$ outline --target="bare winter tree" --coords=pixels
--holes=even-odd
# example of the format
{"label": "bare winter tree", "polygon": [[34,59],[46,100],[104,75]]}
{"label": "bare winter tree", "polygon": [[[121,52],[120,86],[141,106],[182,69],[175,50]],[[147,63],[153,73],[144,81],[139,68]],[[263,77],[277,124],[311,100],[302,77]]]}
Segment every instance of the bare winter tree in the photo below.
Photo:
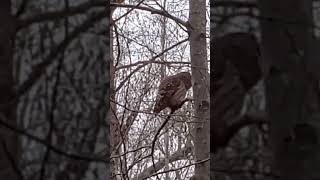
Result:
{"label": "bare winter tree", "polygon": [[18,139],[18,135],[4,127],[3,124],[6,124],[16,128],[17,124],[16,103],[9,102],[14,95],[15,82],[13,74],[13,56],[14,40],[15,36],[14,31],[14,23],[13,18],[11,12],[11,0],[0,1],[0,19],[3,23],[0,27],[0,70],[1,74],[0,83],[0,119],[1,123],[0,132],[1,141],[0,150],[0,179],[10,179],[15,180],[20,178],[21,174],[16,173],[15,167],[17,167],[18,161],[20,158],[20,153],[21,148]]}
{"label": "bare winter tree", "polygon": [[[314,46],[316,41],[314,34],[314,30],[315,24],[313,16],[313,1],[306,1],[296,0],[294,1],[283,1],[279,2],[273,1],[259,1],[259,5],[262,15],[270,18],[270,21],[261,21],[262,43],[262,47],[265,65],[266,97],[266,108],[269,116],[270,124],[270,139],[273,153],[272,170],[281,180],[290,179],[294,180],[303,179],[320,179],[320,174],[317,167],[320,165],[319,156],[319,115],[319,63],[315,63],[319,57],[317,53],[318,47]],[[288,2],[292,6],[285,6]]]}
{"label": "bare winter tree", "polygon": [[0,179],[100,179],[106,177],[108,161],[106,155],[108,148],[106,140],[106,98],[108,82],[105,75],[107,70],[106,61],[107,55],[105,50],[108,46],[106,1],[74,1],[70,0],[60,1],[14,1],[6,0],[1,3],[1,17],[3,24],[0,29],[1,47],[1,53],[0,107],[0,132],[1,136],[0,155]]}
{"label": "bare winter tree", "polygon": [[190,0],[189,3],[190,8],[189,11],[189,21],[190,25],[189,29],[190,37],[190,51],[192,70],[192,78],[194,83],[193,88],[193,94],[196,120],[200,123],[195,124],[194,131],[194,143],[195,151],[194,153],[196,162],[202,162],[195,165],[195,174],[193,177],[194,180],[204,180],[209,179],[210,165],[209,160],[210,156],[209,151],[210,153],[210,104],[209,93],[210,89],[208,67],[208,62],[206,34],[206,1],[204,0],[194,1]]}
{"label": "bare winter tree", "polygon": [[[209,90],[207,44],[201,44],[203,53],[199,62],[192,63],[193,59],[199,58],[190,56],[189,42],[192,28],[187,22],[189,15],[189,1],[181,1],[177,2],[169,0],[153,1],[142,0],[137,2],[125,1],[121,4],[113,3],[116,8],[113,15],[113,35],[114,93],[113,102],[115,106],[113,113],[114,121],[120,128],[113,131],[119,135],[114,139],[119,142],[115,147],[118,152],[110,157],[118,163],[115,169],[114,177],[120,179],[190,179],[194,172],[194,167],[208,162],[209,152],[209,131],[206,131],[205,142],[207,146],[203,153],[204,159],[199,152],[196,159],[193,146],[198,140],[195,135],[195,128],[209,122],[207,117],[202,117],[202,113],[195,114],[194,105],[203,102],[202,108],[209,108],[209,100],[201,97],[193,102],[186,102],[179,108],[172,108],[176,110],[171,114],[161,105],[153,111],[158,92],[161,94],[158,98],[170,103],[166,97],[172,93],[163,93],[163,88],[158,89],[167,77],[171,77],[182,72],[188,72],[187,82],[175,80],[172,87],[178,87],[179,100],[186,98],[191,99],[194,94],[194,90],[191,86],[191,81],[195,72],[201,89],[197,89],[197,91],[207,90],[207,98],[209,98]],[[201,7],[204,14],[200,18],[205,18],[201,25],[203,36],[200,41],[208,41],[208,24],[206,20],[208,1],[203,1]],[[193,33],[200,33],[195,28]],[[202,82],[203,77],[207,79]],[[199,41],[194,38],[194,42]]]}
{"label": "bare winter tree", "polygon": [[[318,2],[296,0],[298,1],[261,1],[257,2],[253,1],[248,2],[238,1],[217,1],[212,9],[213,15],[211,20],[216,28],[216,34],[221,37],[213,41],[213,47],[217,47],[216,57],[219,61],[222,50],[218,50],[222,44],[220,40],[226,37],[232,37],[234,33],[240,31],[257,37],[261,52],[259,59],[263,80],[257,84],[248,92],[245,83],[241,77],[241,69],[236,64],[228,63],[238,80],[237,86],[233,86],[214,92],[216,97],[219,93],[227,106],[218,106],[223,103],[214,102],[217,108],[225,107],[225,111],[219,112],[225,116],[227,121],[223,128],[214,127],[216,136],[212,139],[211,144],[215,152],[211,155],[213,179],[315,179],[320,178],[317,170],[318,158],[318,146],[317,139],[318,135],[319,89],[318,83],[319,77],[317,70],[319,65],[316,60],[319,56],[316,46],[318,33]],[[241,44],[242,54],[246,52],[251,55],[245,59],[256,56],[256,48],[252,48],[247,51],[243,48],[250,47],[250,41],[247,37]],[[237,60],[243,58],[236,52],[237,46],[228,41],[228,44]],[[248,68],[246,72],[254,74],[257,68],[251,69],[256,64],[248,61],[249,65],[241,64]],[[213,81],[214,86],[217,90],[225,85],[218,81]],[[234,102],[240,103],[239,107],[234,109],[227,104]],[[218,69],[221,73],[218,79],[224,75],[229,70]],[[231,58],[224,56],[222,62],[230,61]],[[242,87],[241,96],[235,87]],[[239,39],[231,42],[241,42]],[[237,109],[236,115],[233,114],[235,109]],[[224,143],[220,145],[221,139]],[[221,63],[216,64],[221,67]],[[233,131],[224,131],[229,129]],[[234,132],[230,134],[225,132]]]}

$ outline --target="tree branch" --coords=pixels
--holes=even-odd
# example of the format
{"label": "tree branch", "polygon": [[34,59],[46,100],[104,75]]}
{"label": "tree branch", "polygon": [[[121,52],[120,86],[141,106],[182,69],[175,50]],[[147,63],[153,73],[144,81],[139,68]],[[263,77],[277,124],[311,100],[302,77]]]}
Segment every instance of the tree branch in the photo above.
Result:
{"label": "tree branch", "polygon": [[189,27],[188,23],[179,18],[176,17],[164,11],[142,6],[138,6],[129,4],[124,4],[110,3],[111,7],[113,6],[127,8],[132,8],[151,12],[151,14],[156,14],[161,15],[170,19],[186,27],[187,28]]}
{"label": "tree branch", "polygon": [[88,161],[90,162],[109,163],[109,158],[105,159],[107,160],[97,157],[92,157],[82,156],[77,154],[71,153],[66,152],[48,143],[47,140],[42,139],[31,134],[25,131],[7,123],[5,122],[9,122],[9,121],[6,116],[2,113],[0,111],[0,126],[1,126],[9,130],[26,137],[38,143],[43,145],[49,149],[57,154],[73,159],[78,160]]}
{"label": "tree branch", "polygon": [[121,82],[120,82],[118,86],[115,90],[115,92],[119,91],[122,88],[126,81],[128,81],[133,74],[145,66],[153,62],[159,57],[163,55],[165,53],[179,45],[183,43],[188,41],[190,39],[188,38],[185,39],[169,47],[160,53],[153,57],[148,61],[147,61],[139,66],[134,70]]}
{"label": "tree branch", "polygon": [[0,104],[0,109],[2,109],[11,103],[15,103],[19,98],[21,96],[31,89],[32,87],[40,78],[46,71],[46,70],[54,61],[63,49],[67,48],[70,43],[77,37],[79,36],[79,34],[86,31],[91,27],[98,21],[107,16],[107,14],[103,11],[101,11],[86,20],[83,24],[76,28],[71,32],[69,36],[62,41],[59,45],[54,48],[44,60],[44,61],[35,66],[34,69],[29,76],[29,79],[23,82],[18,88],[13,96],[9,98],[9,102],[8,103]]}
{"label": "tree branch", "polygon": [[[17,31],[23,28],[25,28],[35,23],[40,23],[46,21],[50,21],[55,20],[69,16],[71,16],[84,13],[91,9],[91,8],[100,7],[106,7],[107,5],[107,1],[103,1],[99,0],[100,1],[89,1],[73,7],[68,8],[68,9],[59,10],[52,12],[48,12],[37,14],[35,14],[29,17],[23,19],[19,19],[17,20],[16,29]],[[105,10],[105,14],[107,15],[107,13]]]}
{"label": "tree branch", "polygon": [[[192,150],[191,147],[185,147],[178,151],[177,151],[174,153],[169,157],[168,156],[169,162],[169,163],[180,160],[187,157],[187,156],[191,151]],[[151,176],[155,173],[153,165],[151,165],[134,178],[132,179],[142,180],[147,178]],[[155,166],[157,171],[163,168],[166,164],[165,165],[166,160],[165,158],[161,158],[154,166]]]}
{"label": "tree branch", "polygon": [[226,146],[229,142],[235,135],[237,133],[243,128],[247,126],[252,125],[258,124],[258,125],[262,124],[267,123],[267,116],[265,112],[261,111],[261,112],[248,113],[242,116],[239,116],[237,120],[235,120],[235,122],[226,127],[224,127],[226,128],[220,131],[224,133],[218,138],[220,139],[216,138],[215,137],[216,141],[212,142],[212,147],[214,147],[211,151],[215,153],[218,149]]}

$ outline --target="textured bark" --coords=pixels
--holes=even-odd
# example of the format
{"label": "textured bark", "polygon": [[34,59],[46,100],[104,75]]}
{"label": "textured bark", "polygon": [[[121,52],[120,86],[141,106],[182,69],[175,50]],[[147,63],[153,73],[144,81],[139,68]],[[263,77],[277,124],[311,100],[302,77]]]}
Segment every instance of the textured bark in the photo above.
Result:
{"label": "textured bark", "polygon": [[[107,116],[107,120],[109,121],[110,125],[110,135],[111,155],[115,155],[119,154],[119,145],[121,141],[121,127],[120,122],[118,122],[116,115],[116,110],[117,112],[115,101],[115,71],[114,60],[113,47],[114,49],[113,42],[113,26],[110,26],[110,59],[111,59],[109,64],[110,66],[110,76],[109,74],[110,80],[110,91],[109,89],[110,95],[109,93],[110,103],[109,110]],[[114,180],[120,179],[120,177],[114,175],[118,173],[117,170],[119,170],[120,162],[119,164],[119,159],[115,159],[112,161],[111,168],[111,176],[113,176],[109,179],[116,179]],[[112,7],[110,13],[111,21],[112,23],[113,17],[113,12],[115,11],[116,7]],[[114,0],[110,2],[117,3],[122,3],[125,1],[123,0]]]}
{"label": "textured bark", "polygon": [[[107,21],[107,43],[108,47],[106,51],[107,51],[107,56],[109,55],[109,57],[107,57],[106,63],[107,70],[105,71],[107,72],[106,77],[106,97],[105,95],[106,101],[107,115],[108,117],[108,115],[110,111],[110,98],[109,100],[110,92],[110,70],[111,56],[111,52],[112,52],[109,46],[111,46],[110,35],[110,24],[111,10],[110,6],[107,6],[106,8],[108,16]],[[106,141],[107,146],[106,151],[108,163],[106,166],[107,166],[107,173],[108,179],[111,179],[111,167],[110,162],[111,150],[110,131],[110,122],[107,117],[106,120],[106,125],[107,133],[106,131],[107,137]]]}
{"label": "textured bark", "polygon": [[[0,30],[0,95],[0,104],[4,105],[0,112],[6,117],[4,121],[9,124],[13,126],[17,126],[16,113],[16,104],[8,104],[9,98],[14,95],[14,86],[15,84],[13,74],[13,51],[15,31],[14,30],[14,19],[11,15],[11,0],[4,0],[0,2],[0,23],[1,21]],[[18,174],[15,170],[17,167],[18,156],[19,146],[18,138],[17,134],[4,128],[5,127],[0,127],[0,179],[8,179],[13,180],[18,179]]]}
{"label": "textured bark", "polygon": [[[190,7],[189,14],[189,22],[191,27],[189,28],[190,36],[190,49],[192,70],[193,90],[193,94],[196,120],[201,123],[195,123],[194,131],[194,135],[195,157],[196,161],[201,161],[209,158],[210,144],[210,128],[209,124],[210,108],[209,90],[210,86],[209,82],[207,49],[206,38],[206,0],[197,0],[199,1],[190,0],[189,3]],[[210,166],[209,160],[204,163],[200,163],[195,165],[195,175],[192,179],[201,180],[209,180]]]}
{"label": "textured bark", "polygon": [[264,60],[264,68],[265,70],[267,110],[270,120],[270,136],[274,155],[273,164],[273,173],[280,176],[279,180],[291,180],[320,179],[320,172],[317,168],[320,166],[319,121],[319,90],[312,72],[307,69],[311,59],[310,54],[310,48],[312,37],[312,29],[309,27],[312,22],[312,0],[284,0],[280,1],[272,0],[261,0],[259,3],[261,14],[265,18],[261,20],[262,36],[262,53]]}

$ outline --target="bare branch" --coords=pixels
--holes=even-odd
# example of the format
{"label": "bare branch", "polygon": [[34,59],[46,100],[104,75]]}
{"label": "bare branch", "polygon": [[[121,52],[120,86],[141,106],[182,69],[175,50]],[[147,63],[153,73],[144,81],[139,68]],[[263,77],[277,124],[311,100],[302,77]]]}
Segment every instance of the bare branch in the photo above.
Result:
{"label": "bare branch", "polygon": [[139,66],[128,75],[119,85],[116,89],[115,92],[119,91],[118,90],[122,88],[122,87],[128,79],[130,79],[131,76],[140,69],[142,68],[151,62],[154,62],[157,58],[161,56],[165,53],[179,45],[189,40],[189,38],[187,38],[175,44],[164,50],[164,51],[153,57],[147,62],[142,64],[142,65]]}
{"label": "bare branch", "polygon": [[[8,103],[12,103],[16,102],[19,98],[19,97],[23,95],[31,89],[33,85],[37,82],[46,71],[47,68],[54,62],[55,62],[57,56],[61,55],[62,50],[66,48],[75,38],[79,36],[79,34],[85,32],[97,22],[107,16],[105,12],[103,11],[98,13],[97,13],[91,17],[86,20],[83,24],[78,27],[65,39],[57,46],[51,50],[50,54],[46,57],[44,61],[35,66],[34,69],[29,76],[29,78],[20,85],[17,90],[13,97],[11,97]],[[3,104],[0,104],[0,109],[7,107],[7,103]]]}
{"label": "bare branch", "polygon": [[194,163],[189,164],[185,166],[181,167],[168,170],[156,173],[155,173],[148,177],[143,179],[143,180],[148,178],[151,177],[156,176],[156,175],[165,173],[169,172],[176,171],[192,166],[198,164],[204,163],[210,160],[211,159],[203,159],[205,160],[198,161]]}
{"label": "bare branch", "polygon": [[[169,159],[169,163],[189,157],[188,156],[188,155],[191,151],[192,150],[191,147],[184,147],[184,148],[178,151],[177,151],[171,155],[168,159]],[[154,169],[153,165],[151,165],[151,166],[147,168],[142,172],[133,179],[142,180],[156,175]],[[165,158],[161,159],[156,163],[155,164],[156,170],[162,169],[165,165]],[[166,172],[160,172],[156,174],[161,174]],[[183,168],[178,168],[180,169],[175,169],[178,170]],[[186,166],[182,167],[185,168]],[[173,171],[172,169],[171,171]]]}
{"label": "bare branch", "polygon": [[176,17],[164,11],[158,10],[153,8],[141,6],[132,5],[128,4],[122,4],[110,3],[111,6],[114,6],[126,8],[132,8],[151,12],[151,14],[156,14],[164,16],[178,23],[179,24],[180,24],[187,28],[189,27],[188,23],[179,18]]}
{"label": "bare branch", "polygon": [[109,163],[109,158],[104,159],[96,157],[89,157],[71,153],[66,152],[48,143],[47,140],[42,139],[31,134],[27,132],[26,131],[13,126],[5,122],[9,122],[9,121],[4,114],[0,112],[0,126],[4,127],[13,132],[26,137],[38,143],[43,145],[49,149],[57,154],[73,159],[77,160],[81,160],[85,161],[101,163]]}
{"label": "bare branch", "polygon": [[[92,8],[99,7],[106,7],[107,5],[107,1],[89,1],[79,5],[66,9],[54,11],[55,12],[47,12],[33,15],[33,16],[18,20],[17,19],[16,29],[19,30],[23,28],[25,28],[35,23],[40,23],[46,21],[50,21],[55,20],[69,16],[71,16],[87,12],[89,10]],[[106,15],[107,15],[106,11],[104,11]]]}

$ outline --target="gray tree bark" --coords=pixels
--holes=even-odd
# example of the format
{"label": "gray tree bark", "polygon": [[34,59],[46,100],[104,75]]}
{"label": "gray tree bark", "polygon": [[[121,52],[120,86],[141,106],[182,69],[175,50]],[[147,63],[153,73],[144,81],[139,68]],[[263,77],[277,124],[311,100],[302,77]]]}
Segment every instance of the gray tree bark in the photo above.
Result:
{"label": "gray tree bark", "polygon": [[318,80],[314,75],[310,67],[311,57],[312,30],[311,26],[312,22],[312,0],[284,0],[280,1],[272,0],[260,0],[259,5],[261,12],[262,51],[264,75],[265,76],[266,106],[270,121],[270,135],[274,157],[272,161],[273,167],[273,173],[281,180],[311,180],[320,179],[320,144],[319,93]]}
{"label": "gray tree bark", "polygon": [[[0,30],[0,100],[1,108],[0,112],[2,116],[0,120],[15,127],[17,126],[16,113],[16,104],[8,104],[9,100],[15,95],[14,90],[15,84],[13,70],[13,52],[15,32],[14,23],[14,18],[11,13],[11,0],[4,0],[0,2],[0,23],[1,21]],[[18,138],[17,134],[4,128],[5,127],[0,127],[0,179],[7,179],[14,180],[19,178],[17,170],[18,160],[19,145]]]}
{"label": "gray tree bark", "polygon": [[[196,161],[202,161],[209,158],[210,154],[210,133],[209,122],[210,110],[209,89],[210,87],[209,82],[207,50],[206,35],[206,0],[197,0],[199,1],[190,0],[189,3],[190,8],[189,13],[189,20],[190,26],[189,30],[190,36],[190,49],[192,70],[193,90],[193,94],[194,100],[196,121],[201,123],[195,123],[194,134],[195,157]],[[210,165],[209,160],[203,163],[199,163],[195,165],[195,174],[193,177],[194,180],[209,180],[210,169]]]}
{"label": "gray tree bark", "polygon": [[[111,135],[110,133],[111,154],[114,155],[118,155],[120,152],[119,146],[121,141],[120,124],[117,119],[115,114],[117,110],[116,104],[114,103],[115,101],[115,69],[114,62],[115,58],[113,52],[114,47],[113,44],[114,39],[113,38],[113,26],[110,26],[110,58],[111,60],[109,64],[110,66],[110,76],[109,74],[110,80],[110,92],[109,97],[111,101],[110,100],[110,105],[107,116],[107,120],[109,121],[110,125],[110,129]],[[120,159],[113,159],[111,162],[111,179],[112,179],[116,180],[121,178],[121,177],[114,175],[120,173],[116,171],[121,171],[120,163]],[[115,11],[116,7],[111,7],[111,12],[110,14],[111,24],[113,20],[113,12]],[[123,0],[113,0],[110,2],[117,3],[122,3],[125,1]]]}

